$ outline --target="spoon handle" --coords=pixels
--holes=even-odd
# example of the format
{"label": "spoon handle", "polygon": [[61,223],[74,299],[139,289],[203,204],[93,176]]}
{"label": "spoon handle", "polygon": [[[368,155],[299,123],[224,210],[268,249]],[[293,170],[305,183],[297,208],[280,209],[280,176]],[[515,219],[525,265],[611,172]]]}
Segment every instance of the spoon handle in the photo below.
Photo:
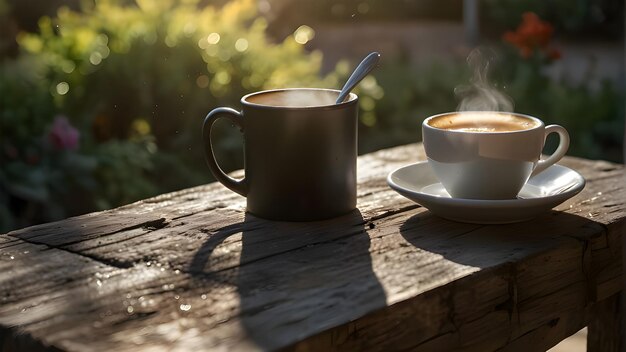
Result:
{"label": "spoon handle", "polygon": [[348,96],[351,90],[365,77],[369,74],[379,61],[380,55],[378,52],[373,52],[364,58],[354,71],[345,84],[342,89],[336,101],[336,105],[342,103]]}

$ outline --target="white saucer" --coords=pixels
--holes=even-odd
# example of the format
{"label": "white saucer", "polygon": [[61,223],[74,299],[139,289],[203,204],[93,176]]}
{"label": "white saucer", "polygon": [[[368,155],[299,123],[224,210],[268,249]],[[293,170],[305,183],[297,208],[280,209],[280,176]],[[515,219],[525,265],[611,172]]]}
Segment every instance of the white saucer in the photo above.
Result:
{"label": "white saucer", "polygon": [[435,214],[441,217],[456,221],[483,224],[500,224],[526,221],[544,213],[580,192],[585,187],[585,179],[576,171],[560,165],[552,165],[541,173],[530,178],[520,192],[518,199],[502,200],[481,200],[452,198],[438,181],[427,161],[402,167],[390,173],[387,178],[389,186],[402,195],[428,209]]}

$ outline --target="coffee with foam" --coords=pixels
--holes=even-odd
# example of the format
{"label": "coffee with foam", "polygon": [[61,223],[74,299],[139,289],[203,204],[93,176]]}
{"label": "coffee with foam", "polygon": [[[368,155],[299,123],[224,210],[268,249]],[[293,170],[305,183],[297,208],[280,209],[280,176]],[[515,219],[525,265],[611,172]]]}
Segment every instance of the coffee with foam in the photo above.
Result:
{"label": "coffee with foam", "polygon": [[432,127],[454,131],[484,133],[509,132],[527,130],[540,126],[540,122],[520,115],[514,115],[505,113],[493,112],[464,112],[462,113],[443,115],[432,119],[427,123]]}
{"label": "coffee with foam", "polygon": [[[440,182],[450,195],[455,198],[489,200],[515,199],[518,193],[532,174],[537,174],[554,164],[564,156],[569,145],[569,135],[563,127],[556,125],[545,126],[541,120],[527,115],[506,112],[472,111],[440,114],[425,119],[422,126],[423,145],[428,162]],[[545,159],[540,159],[546,138],[551,133],[557,133],[560,137],[559,145],[554,153]]]}

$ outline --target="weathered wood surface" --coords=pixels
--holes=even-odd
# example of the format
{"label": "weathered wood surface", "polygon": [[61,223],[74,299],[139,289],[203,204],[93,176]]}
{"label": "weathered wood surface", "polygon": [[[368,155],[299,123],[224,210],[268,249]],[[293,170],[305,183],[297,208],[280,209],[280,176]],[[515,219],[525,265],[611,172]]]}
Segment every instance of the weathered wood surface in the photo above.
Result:
{"label": "weathered wood surface", "polygon": [[301,351],[333,350],[395,350],[442,351],[545,350],[586,325],[598,305],[622,289],[621,241],[626,227],[626,173],[623,165],[565,157],[562,163],[579,171],[589,181],[581,194],[533,221],[510,225],[486,226],[452,222],[439,218],[395,193],[385,183],[386,174],[399,166],[425,158],[421,146],[414,144],[373,153],[359,158],[359,211],[333,220],[310,223],[267,222],[244,213],[245,199],[215,183],[168,194],[115,209],[23,229],[0,236],[0,345],[7,349],[27,346],[51,346],[68,351],[125,350],[270,350],[283,348]]}

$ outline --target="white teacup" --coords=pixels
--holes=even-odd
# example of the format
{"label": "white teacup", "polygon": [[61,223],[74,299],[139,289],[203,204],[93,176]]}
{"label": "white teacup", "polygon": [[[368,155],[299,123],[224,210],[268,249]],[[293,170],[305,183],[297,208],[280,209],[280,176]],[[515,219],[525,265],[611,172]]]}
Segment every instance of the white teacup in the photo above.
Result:
{"label": "white teacup", "polygon": [[[471,111],[439,114],[428,118],[422,123],[423,143],[428,161],[438,179],[452,197],[470,199],[514,199],[531,175],[539,173],[558,161],[565,155],[569,146],[569,136],[566,130],[558,125],[545,126],[541,120],[527,115],[501,112],[479,112]],[[555,152],[544,160],[540,159],[547,135],[556,132],[560,137],[559,145]]]}

